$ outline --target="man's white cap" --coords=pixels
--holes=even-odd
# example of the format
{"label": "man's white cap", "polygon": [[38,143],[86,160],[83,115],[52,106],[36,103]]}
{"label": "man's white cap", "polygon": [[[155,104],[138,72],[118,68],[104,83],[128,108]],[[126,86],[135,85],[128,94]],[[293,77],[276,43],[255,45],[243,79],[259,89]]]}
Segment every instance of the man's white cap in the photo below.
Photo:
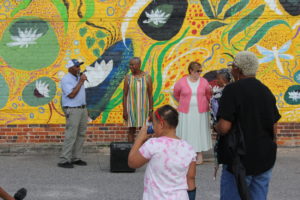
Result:
{"label": "man's white cap", "polygon": [[74,66],[79,66],[83,64],[85,62],[81,62],[76,59],[73,59],[69,60],[65,67],[68,69]]}

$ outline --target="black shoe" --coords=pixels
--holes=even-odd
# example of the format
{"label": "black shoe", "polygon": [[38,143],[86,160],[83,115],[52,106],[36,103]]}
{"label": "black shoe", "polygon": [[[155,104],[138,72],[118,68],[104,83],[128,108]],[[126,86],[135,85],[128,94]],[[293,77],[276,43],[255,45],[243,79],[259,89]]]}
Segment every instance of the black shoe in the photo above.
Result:
{"label": "black shoe", "polygon": [[22,200],[26,197],[27,191],[25,188],[23,188],[19,189],[14,195],[14,198],[17,200]]}
{"label": "black shoe", "polygon": [[74,168],[73,164],[69,162],[65,162],[63,163],[58,163],[58,167],[67,168]]}
{"label": "black shoe", "polygon": [[87,164],[87,162],[80,160],[75,160],[77,161],[74,161],[71,163],[77,165],[82,166],[86,166]]}

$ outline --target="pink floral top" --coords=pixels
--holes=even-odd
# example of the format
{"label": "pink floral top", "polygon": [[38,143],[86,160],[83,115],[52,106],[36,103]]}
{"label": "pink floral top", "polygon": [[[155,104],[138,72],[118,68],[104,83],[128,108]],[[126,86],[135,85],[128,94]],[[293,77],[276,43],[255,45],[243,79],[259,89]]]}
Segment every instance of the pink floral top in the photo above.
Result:
{"label": "pink floral top", "polygon": [[196,160],[196,154],[191,145],[190,145],[184,140],[169,138],[164,136],[157,138],[152,138],[147,141],[141,146],[139,150],[143,157],[150,160],[147,166],[144,179],[144,187],[143,200],[188,200],[187,188],[188,189],[186,176],[191,162]]}

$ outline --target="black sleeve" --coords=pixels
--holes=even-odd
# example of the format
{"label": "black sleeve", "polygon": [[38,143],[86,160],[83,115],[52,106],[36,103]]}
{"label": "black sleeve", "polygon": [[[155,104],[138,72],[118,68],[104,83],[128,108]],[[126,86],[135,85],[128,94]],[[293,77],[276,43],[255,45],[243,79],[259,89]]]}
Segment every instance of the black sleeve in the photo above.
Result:
{"label": "black sleeve", "polygon": [[277,123],[277,122],[281,117],[281,116],[276,105],[276,100],[273,94],[274,101],[274,105],[273,103],[274,107],[274,122],[272,123]]}
{"label": "black sleeve", "polygon": [[219,119],[221,118],[228,121],[233,122],[235,121],[236,111],[236,105],[235,92],[235,88],[233,84],[230,84],[225,87],[223,91],[222,96],[219,103],[219,107],[217,117]]}

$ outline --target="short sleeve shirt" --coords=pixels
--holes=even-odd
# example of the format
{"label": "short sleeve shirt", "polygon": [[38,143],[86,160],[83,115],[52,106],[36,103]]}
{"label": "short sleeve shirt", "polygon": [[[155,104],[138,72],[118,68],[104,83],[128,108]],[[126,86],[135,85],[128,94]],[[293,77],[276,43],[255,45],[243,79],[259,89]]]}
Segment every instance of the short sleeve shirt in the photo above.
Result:
{"label": "short sleeve shirt", "polygon": [[69,98],[68,96],[73,90],[75,88],[79,81],[79,77],[73,76],[70,72],[63,77],[61,81],[62,95],[62,106],[76,107],[79,106],[86,105],[86,95],[84,85],[80,88],[80,90],[74,98]]}
{"label": "short sleeve shirt", "polygon": [[139,150],[143,157],[150,160],[147,166],[144,179],[144,187],[143,200],[157,200],[155,199],[164,200],[188,200],[188,196],[187,191],[188,188],[187,183],[187,178],[186,178],[190,163],[196,159],[196,154],[191,145],[189,145],[185,140],[176,139],[165,137],[161,137],[157,138],[152,138],[145,142]]}
{"label": "short sleeve shirt", "polygon": [[281,117],[276,106],[276,100],[274,96],[271,92],[265,85],[255,78],[245,78],[247,79],[242,79],[234,83],[227,85],[223,91],[222,96],[220,100],[218,114],[218,118],[222,118],[233,123],[233,124],[238,120],[241,126],[242,131],[244,134],[246,149],[246,155],[242,157],[242,161],[245,166],[247,173],[252,175],[259,174],[273,167],[276,157],[276,145],[274,141],[274,125]]}

